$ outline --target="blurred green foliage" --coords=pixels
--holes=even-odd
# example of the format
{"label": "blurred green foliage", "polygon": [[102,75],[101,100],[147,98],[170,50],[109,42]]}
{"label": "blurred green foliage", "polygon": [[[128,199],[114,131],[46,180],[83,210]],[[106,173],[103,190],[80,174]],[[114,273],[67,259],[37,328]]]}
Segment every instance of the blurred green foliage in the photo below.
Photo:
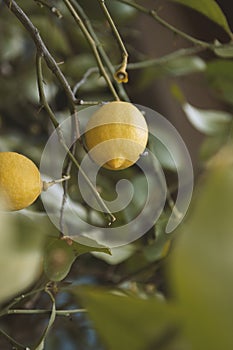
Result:
{"label": "blurred green foliage", "polygon": [[[188,49],[159,60],[142,51],[141,43],[145,39],[138,23],[143,20],[137,9],[117,1],[106,1],[107,6],[129,52],[130,60],[129,71],[131,79],[125,88],[133,102],[136,93],[141,93],[141,100],[146,99],[143,92],[155,82],[169,81],[172,86],[169,97],[179,103],[180,113],[184,113],[194,129],[202,133],[203,138],[197,168],[202,174],[195,190],[194,199],[184,224],[175,232],[169,235],[165,234],[165,227],[171,211],[171,200],[176,197],[177,181],[173,159],[158,140],[151,140],[150,148],[156,154],[165,173],[168,184],[170,198],[160,218],[146,234],[135,242],[112,250],[89,241],[90,246],[67,240],[60,240],[58,231],[48,219],[40,199],[30,208],[16,213],[0,213],[0,300],[1,306],[0,348],[6,350],[16,348],[71,350],[131,349],[136,350],[212,350],[233,348],[232,327],[232,231],[233,223],[231,214],[233,193],[232,180],[232,145],[217,153],[232,137],[232,102],[233,90],[232,44],[223,47],[219,42],[211,43],[211,55],[198,55],[199,45],[197,52],[190,54]],[[53,130],[46,111],[40,105],[36,79],[35,59],[36,49],[31,37],[5,5],[0,2],[0,151],[16,151],[27,155],[39,165],[41,154],[49,136]],[[104,79],[100,76],[95,58],[85,38],[62,1],[30,1],[22,0],[17,2],[38,29],[46,45],[65,76],[72,89],[85,77],[84,81],[76,93],[76,97],[85,101],[107,101],[113,99]],[[118,214],[118,221],[115,225],[121,225],[136,216],[145,202],[147,186],[141,171],[135,166],[123,172],[110,172],[103,169],[98,174],[98,188],[104,199],[114,200],[116,183],[123,177],[130,180],[136,189],[132,202],[126,209]],[[91,24],[101,46],[108,56],[113,67],[118,67],[121,61],[121,52],[97,1],[78,0],[86,15],[86,23]],[[218,110],[201,108],[186,100],[185,93],[178,85],[187,76],[191,82],[194,76],[201,76],[221,106]],[[46,98],[60,123],[70,114],[64,90],[44,62],[43,67]],[[225,15],[215,1],[196,1],[174,0],[204,15],[232,36]],[[83,218],[99,225],[105,225],[105,219],[97,212],[89,208],[83,200],[75,182],[70,180],[69,192]],[[35,310],[33,315],[7,315],[8,311],[14,309]],[[68,309],[87,307],[88,317],[83,311],[70,317]],[[82,146],[77,145],[76,158],[81,159],[84,153]],[[55,307],[67,311],[63,316],[56,315]],[[37,313],[38,309],[48,310],[50,315]],[[77,235],[86,225],[77,227]],[[148,1],[139,1],[142,6],[147,6]],[[44,290],[55,296],[55,302]],[[57,205],[55,196],[50,201]],[[77,174],[73,168],[71,175]]]}

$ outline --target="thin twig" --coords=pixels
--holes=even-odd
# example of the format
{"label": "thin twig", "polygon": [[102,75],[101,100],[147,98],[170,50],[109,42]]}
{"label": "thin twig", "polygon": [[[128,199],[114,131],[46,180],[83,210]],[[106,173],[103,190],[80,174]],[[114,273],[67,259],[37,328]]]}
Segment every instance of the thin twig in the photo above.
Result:
{"label": "thin twig", "polygon": [[205,49],[201,46],[196,46],[188,48],[183,48],[163,56],[158,58],[145,60],[140,62],[129,63],[128,65],[128,69],[130,70],[143,69],[148,67],[157,66],[168,63],[169,61],[173,61],[178,58],[184,57],[193,54],[198,53],[204,50]]}
{"label": "thin twig", "polygon": [[105,3],[105,0],[98,0],[102,9],[104,13],[115,37],[119,46],[122,51],[122,62],[120,66],[120,67],[115,74],[115,77],[118,82],[128,82],[127,66],[128,60],[128,53],[123,42],[119,33]]}
{"label": "thin twig", "polygon": [[6,338],[13,347],[13,349],[17,349],[20,350],[18,349],[26,350],[28,349],[29,350],[29,348],[22,344],[18,342],[14,339],[8,334],[4,331],[5,330],[0,329],[0,333]]}
{"label": "thin twig", "polygon": [[70,150],[68,146],[67,146],[57,120],[47,101],[44,91],[43,84],[43,77],[41,63],[41,58],[40,54],[37,54],[36,64],[37,68],[37,77],[39,93],[41,101],[42,106],[46,109],[51,120],[58,134],[59,140],[61,144],[66,151],[69,158],[80,172],[84,178],[87,184],[90,188],[92,192],[100,206],[100,208],[104,211],[104,215],[108,217],[110,221],[110,224],[116,220],[115,216],[112,214],[101,197],[99,193],[88,177],[86,173],[84,172],[79,163],[76,159],[74,155]]}
{"label": "thin twig", "polygon": [[[37,50],[43,57],[48,67],[54,74],[60,83],[63,88],[68,100],[71,113],[72,117],[72,124],[74,124],[74,120],[76,120],[76,99],[73,93],[71,88],[62,72],[46,46],[43,41],[41,37],[37,28],[33,24],[28,17],[23,11],[17,4],[14,0],[3,0],[8,7],[20,21],[31,36],[36,46]],[[67,193],[67,184],[63,188],[63,198],[60,213],[60,225],[62,229],[63,223],[63,216]],[[49,106],[47,106],[47,111],[53,124],[56,129],[59,124],[54,117],[52,112]],[[68,161],[66,172],[66,175],[69,175],[71,167],[71,162]],[[73,133],[79,134],[79,128],[77,124],[75,124],[75,127],[72,132]],[[71,148],[71,153],[75,153],[75,142]],[[40,96],[40,100],[46,100],[44,96]],[[40,94],[43,94],[43,88],[40,89]],[[80,137],[76,137],[75,141],[79,138]],[[41,88],[43,85],[41,83]]]}
{"label": "thin twig", "polygon": [[[74,112],[71,116],[71,131],[70,129],[72,140],[72,145],[70,149],[70,151],[75,157],[75,153],[77,148],[77,142],[75,141],[79,140],[79,143],[83,146],[82,141],[80,135],[80,130],[78,122],[77,113],[76,107],[75,106],[74,111]],[[62,236],[62,232],[64,232],[64,218],[65,206],[67,201],[68,193],[68,181],[66,181],[62,183],[63,189],[63,195],[60,212],[59,225],[61,229],[60,235]],[[68,157],[66,166],[64,168],[63,175],[70,177],[71,172],[72,168],[72,160]]]}
{"label": "thin twig", "polygon": [[209,43],[195,38],[180,30],[170,24],[163,19],[157,14],[156,10],[151,10],[130,0],[115,0],[117,1],[128,5],[136,9],[141,12],[145,13],[145,14],[150,16],[153,18],[162,25],[173,32],[174,33],[180,36],[196,45],[198,45],[207,48],[211,48],[212,44]]}
{"label": "thin twig", "polygon": [[104,101],[89,101],[79,100],[79,105],[82,105],[80,106],[85,105],[89,106],[96,105],[103,105],[101,104],[106,103],[106,101],[102,102]]}
{"label": "thin twig", "polygon": [[[112,77],[113,79],[115,72],[115,68],[105,51],[101,42],[100,42],[92,25],[91,22],[81,6],[76,1],[70,0],[73,6],[78,14],[82,19],[85,24],[85,25],[96,44],[96,46],[101,57],[105,65]],[[130,101],[128,96],[122,84],[115,80],[116,89],[120,97],[124,100],[129,102]]]}
{"label": "thin twig", "polygon": [[37,52],[36,57],[36,64],[37,82],[38,88],[40,101],[42,108],[45,108],[54,127],[56,130],[59,126],[59,122],[56,119],[54,114],[52,110],[47,102],[46,96],[44,90],[43,84],[44,84],[43,80],[42,65],[42,56],[40,52]]}
{"label": "thin twig", "polygon": [[0,312],[0,317],[1,317],[7,314],[9,309],[10,309],[15,305],[19,303],[23,300],[25,300],[29,297],[38,293],[40,293],[44,291],[45,289],[45,287],[41,287],[37,289],[35,289],[25,294],[23,294],[18,297],[13,299],[14,300],[9,303],[11,304],[6,305]]}
{"label": "thin twig", "polygon": [[52,4],[52,6],[47,3],[46,1],[42,0],[34,0],[36,3],[42,7],[44,7],[42,6],[46,7],[60,19],[63,17],[62,14],[59,9],[58,9],[54,6]]}
{"label": "thin twig", "polygon": [[53,72],[63,88],[66,95],[70,103],[76,103],[76,100],[71,88],[66,79],[55,60],[49,51],[42,39],[37,28],[33,24],[28,17],[23,11],[17,4],[14,0],[3,0],[12,13],[17,17],[31,36],[36,46],[38,52],[40,52],[43,56],[49,69]]}
{"label": "thin twig", "polygon": [[[72,123],[71,132],[73,141],[71,149],[71,153],[75,154],[76,146],[76,142],[78,139],[81,144],[80,136],[79,125],[78,126],[76,115],[77,113],[75,97],[71,89],[71,95],[69,86],[69,95],[66,89],[69,85],[64,76],[64,80],[66,81],[66,86],[62,85],[65,91],[68,98],[69,104],[69,108],[71,113]],[[67,195],[68,189],[68,184],[66,181],[63,185],[63,195],[60,212],[60,216],[59,221],[60,231],[63,232],[64,226],[63,222],[64,218],[64,212]],[[56,121],[52,111],[48,105],[46,109],[55,128],[56,128],[60,125]],[[62,17],[55,7],[49,5],[45,2],[40,0],[35,0],[36,2],[40,2],[43,6],[47,6],[53,13],[56,9],[56,15],[57,13],[60,19]],[[40,97],[41,102],[46,100],[43,88],[43,82],[38,82]],[[68,159],[66,166],[64,170],[65,175],[69,176],[71,171],[72,166],[72,162]],[[42,77],[41,63],[38,62],[37,67],[40,71],[37,75],[37,80],[41,75]],[[46,56],[43,49],[42,51],[37,51],[41,54],[37,55],[37,60],[42,54],[45,59],[46,63]]]}
{"label": "thin twig", "polygon": [[[128,70],[132,70],[143,69],[150,67],[157,66],[168,63],[175,60],[176,59],[184,57],[201,52],[205,49],[204,48],[200,46],[192,46],[194,47],[183,48],[170,53],[161,57],[150,59],[144,59],[143,61],[133,62],[128,64],[127,66]],[[99,72],[97,67],[90,67],[84,75],[82,79],[76,84],[73,91],[76,94],[78,88],[79,88],[84,84],[85,84],[88,78],[91,74]],[[95,101],[84,101],[80,100],[79,103],[80,105],[85,104],[101,104],[101,102]]]}
{"label": "thin twig", "polygon": [[[7,315],[10,315],[15,314],[13,315],[20,314],[24,314],[28,315],[33,314],[50,314],[51,312],[51,310],[43,309],[10,309],[9,311],[8,309]],[[59,316],[63,316],[68,317],[73,314],[82,313],[84,313],[88,311],[85,309],[68,309],[66,310],[56,310],[56,315]]]}
{"label": "thin twig", "polygon": [[92,74],[97,72],[98,71],[97,67],[93,67],[89,68],[83,76],[81,80],[75,84],[75,87],[74,85],[73,91],[74,95],[76,95],[78,90],[82,85],[86,83],[87,80]]}
{"label": "thin twig", "polygon": [[110,225],[116,220],[115,216],[111,213],[109,209],[106,205],[104,201],[102,199],[99,193],[86,174],[83,170],[78,162],[67,146],[63,141],[62,144],[68,155],[74,164],[80,172],[84,178],[86,182],[89,186],[97,201],[103,211],[105,216],[108,217],[109,221],[109,225]]}
{"label": "thin twig", "polygon": [[[71,132],[73,140],[74,141],[71,148],[71,152],[75,155],[76,146],[76,142],[78,139],[81,144],[79,127],[76,116],[77,113],[75,97],[66,79],[60,71],[60,80],[62,76],[62,85],[65,91],[68,98],[69,104],[69,108],[71,113],[72,123]],[[41,38],[37,36],[40,43],[40,50],[38,47],[37,42],[34,41],[37,47],[37,52],[41,53],[36,57],[43,56],[49,68],[52,69],[48,64],[48,58],[52,63],[53,58],[49,53]],[[59,223],[62,233],[63,231],[63,226],[64,212],[67,195],[68,189],[68,184],[67,182],[63,184],[63,197],[60,212],[60,216]],[[60,18],[62,17],[61,13],[53,6],[48,5],[45,1],[41,0],[34,0],[44,6],[46,6]],[[64,173],[69,176],[71,171],[72,166],[72,162],[68,158],[67,164],[64,170]],[[51,110],[49,106],[47,106],[47,110],[55,128],[57,128],[58,124],[54,118]],[[27,19],[24,13],[24,20],[27,25],[26,29],[29,28],[33,29],[35,28],[28,18]],[[40,100],[46,100],[45,95],[43,91],[43,81],[41,84],[41,88],[39,88]],[[58,67],[58,74],[59,70],[58,64],[54,61],[55,62],[54,66],[56,67],[51,70],[55,73]],[[38,69],[40,69],[41,64],[37,64]],[[42,75],[42,71],[36,76]],[[48,57],[47,59],[47,55],[52,57]],[[41,96],[42,93],[45,96]],[[59,77],[56,75],[57,79]]]}
{"label": "thin twig", "polygon": [[[56,130],[60,130],[59,128],[59,124],[52,110],[47,102],[47,101],[44,90],[43,82],[42,63],[42,57],[40,53],[37,53],[36,58],[37,81],[38,88],[41,106],[46,110],[53,125]],[[64,231],[64,227],[63,223],[64,219],[64,212],[68,189],[67,188],[68,184],[66,180],[65,184],[66,183],[63,187],[63,195],[60,212],[59,223],[60,230],[60,234],[62,237]],[[71,163],[70,161],[67,165],[67,169],[65,169],[65,172],[69,177],[71,168]],[[61,137],[61,135],[59,131],[57,136]],[[72,154],[75,151],[73,150]],[[74,145],[76,144],[75,142]]]}
{"label": "thin twig", "polygon": [[69,10],[75,21],[79,26],[82,32],[86,38],[92,50],[97,62],[99,69],[100,73],[104,78],[109,88],[115,99],[116,100],[120,100],[120,99],[108,75],[103,64],[97,48],[96,44],[94,40],[87,29],[85,25],[70,1],[68,0],[63,0],[63,1]]}

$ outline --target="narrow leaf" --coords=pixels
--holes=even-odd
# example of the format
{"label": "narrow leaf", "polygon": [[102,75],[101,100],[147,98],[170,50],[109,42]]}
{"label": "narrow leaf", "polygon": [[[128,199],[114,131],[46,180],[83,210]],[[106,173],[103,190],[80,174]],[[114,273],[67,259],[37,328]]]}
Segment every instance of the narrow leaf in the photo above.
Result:
{"label": "narrow leaf", "polygon": [[134,245],[133,244],[129,244],[127,245],[115,248],[114,247],[111,251],[112,255],[106,254],[107,253],[96,252],[91,253],[98,258],[106,262],[111,265],[116,265],[121,263],[127,259],[134,253],[136,249]]}
{"label": "narrow leaf", "polygon": [[232,35],[230,27],[224,14],[219,6],[216,1],[212,0],[169,0],[175,2],[176,2],[197,11],[207,17],[214,22],[224,29],[229,35],[230,36]]}
{"label": "narrow leaf", "polygon": [[223,45],[218,41],[216,39],[215,43],[216,47],[215,46],[214,52],[217,56],[225,58],[232,58],[233,56],[233,45],[231,44],[227,45]]}
{"label": "narrow leaf", "polygon": [[104,246],[98,243],[92,239],[84,237],[82,237],[83,243],[84,244],[81,244],[76,241],[75,240],[75,236],[72,236],[73,241],[73,245],[76,255],[77,256],[78,256],[85,253],[92,252],[99,252],[111,255],[111,251],[109,247]]}
{"label": "narrow leaf", "polygon": [[182,76],[194,73],[200,72],[205,70],[206,66],[205,62],[199,57],[197,56],[186,56],[188,57],[183,57],[177,58],[163,64],[159,67],[161,70],[160,74],[175,76]]}
{"label": "narrow leaf", "polygon": [[224,111],[211,110],[207,110],[199,109],[194,107],[190,104],[188,103],[184,103],[183,105],[183,109],[186,114],[187,117],[191,124],[199,131],[205,134],[209,135],[218,134],[223,132],[227,130],[232,119],[232,115]]}

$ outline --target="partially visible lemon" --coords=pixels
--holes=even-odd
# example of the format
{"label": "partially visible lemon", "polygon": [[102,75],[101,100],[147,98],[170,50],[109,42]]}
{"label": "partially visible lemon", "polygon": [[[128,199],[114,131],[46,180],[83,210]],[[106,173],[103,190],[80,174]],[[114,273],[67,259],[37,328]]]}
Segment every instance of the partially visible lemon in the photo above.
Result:
{"label": "partially visible lemon", "polygon": [[39,171],[35,164],[28,158],[22,155],[15,152],[0,152],[0,195],[4,200],[4,206],[7,210],[11,210],[13,211],[22,209],[27,207],[35,201],[40,194],[42,190],[42,183]]}
{"label": "partially visible lemon", "polygon": [[139,158],[144,151],[148,140],[148,127],[145,119],[142,113],[131,103],[119,101],[115,101],[106,104],[99,108],[92,116],[88,122],[86,127],[85,138],[86,145],[89,151],[90,157],[98,164],[108,169],[115,170],[125,169],[134,164]]}

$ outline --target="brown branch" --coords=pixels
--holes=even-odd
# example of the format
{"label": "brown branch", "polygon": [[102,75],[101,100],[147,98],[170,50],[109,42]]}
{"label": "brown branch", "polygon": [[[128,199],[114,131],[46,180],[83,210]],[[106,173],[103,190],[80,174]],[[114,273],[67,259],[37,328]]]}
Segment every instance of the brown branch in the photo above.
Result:
{"label": "brown branch", "polygon": [[[71,153],[74,155],[76,147],[76,141],[78,138],[81,144],[79,126],[75,117],[77,113],[77,104],[79,104],[69,84],[66,79],[55,60],[51,54],[43,41],[37,28],[33,24],[26,14],[18,5],[14,0],[3,0],[13,14],[17,17],[32,38],[37,50],[37,57],[43,57],[48,67],[56,77],[60,83],[65,93],[68,100],[69,107],[72,118],[72,130],[71,130],[74,142],[71,148]],[[64,194],[61,209],[60,223],[62,227],[62,225],[64,208],[66,200],[67,192],[67,184],[63,185]],[[53,120],[53,113],[49,107],[45,110],[47,110],[55,128],[59,126],[59,123],[55,120]],[[69,176],[72,164],[72,160],[69,159],[65,168],[64,173]],[[40,92],[40,100],[43,100]],[[44,105],[41,107],[45,107]]]}
{"label": "brown branch", "polygon": [[115,99],[116,100],[120,100],[120,99],[110,78],[104,66],[100,55],[95,41],[94,39],[88,30],[85,24],[73,5],[73,3],[69,0],[63,0],[64,3],[68,9],[81,30],[92,50],[98,66],[100,74],[102,75],[111,92]]}

